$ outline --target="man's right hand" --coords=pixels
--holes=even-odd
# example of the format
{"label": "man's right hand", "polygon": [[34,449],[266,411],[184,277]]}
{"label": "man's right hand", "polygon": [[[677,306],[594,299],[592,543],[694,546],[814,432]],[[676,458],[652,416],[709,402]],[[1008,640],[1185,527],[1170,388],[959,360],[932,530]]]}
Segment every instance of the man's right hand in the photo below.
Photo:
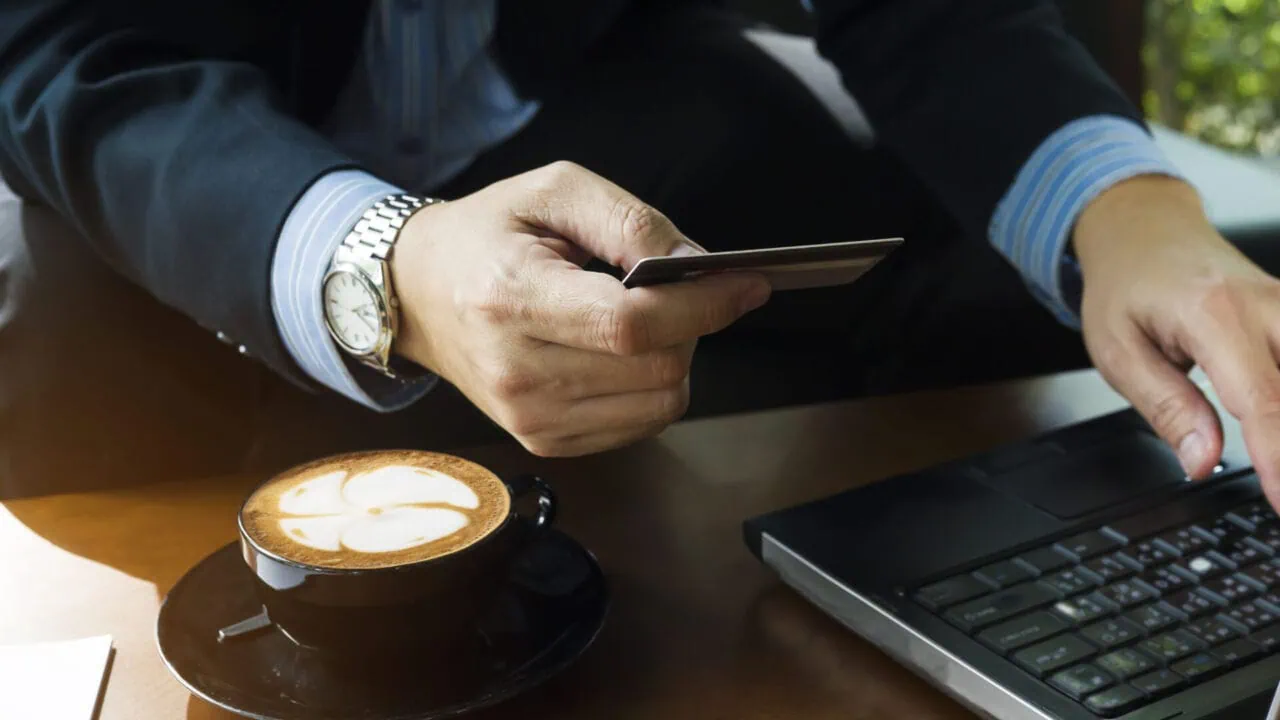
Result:
{"label": "man's right hand", "polygon": [[689,398],[688,375],[696,338],[720,330],[767,301],[771,288],[761,275],[742,273],[715,275],[667,285],[627,289],[616,278],[581,267],[593,256],[627,270],[644,257],[705,252],[658,212],[605,179],[570,163],[557,163],[492,185],[457,201],[431,206],[415,214],[403,231],[392,260],[393,281],[401,304],[401,326],[394,351],[444,377],[536,455],[579,455],[619,446],[657,433],[684,414]]}

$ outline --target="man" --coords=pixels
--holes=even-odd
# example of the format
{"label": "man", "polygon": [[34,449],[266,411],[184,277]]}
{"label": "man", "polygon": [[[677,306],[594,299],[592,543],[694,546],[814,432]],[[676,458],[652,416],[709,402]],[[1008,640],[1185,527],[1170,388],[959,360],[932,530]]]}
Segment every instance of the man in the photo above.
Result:
{"label": "man", "polygon": [[[1280,501],[1280,285],[1216,234],[1191,190],[1154,148],[1135,111],[1063,29],[1050,0],[814,0],[820,46],[876,128],[877,147],[863,151],[844,139],[798,82],[743,39],[740,22],[713,2],[404,0],[319,4],[290,0],[241,0],[193,5],[142,0],[8,0],[0,18],[0,171],[20,194],[54,206],[122,274],[296,382],[328,388],[382,411],[420,401],[443,376],[536,454],[567,455],[598,451],[656,433],[681,414],[688,399],[688,368],[697,338],[724,328],[768,300],[769,287],[747,273],[628,292],[610,275],[582,269],[592,257],[624,269],[646,255],[702,251],[689,237],[718,248],[842,239],[814,235],[844,226],[856,236],[906,234],[909,248],[849,294],[849,330],[865,363],[849,373],[888,373],[933,348],[921,333],[956,280],[951,259],[990,252],[965,239],[987,240],[1018,269],[1033,293],[1068,325],[1079,319],[1093,361],[1175,448],[1190,474],[1201,477],[1215,465],[1222,442],[1216,415],[1184,370],[1202,364],[1230,412],[1240,418],[1268,495]],[[1023,351],[1013,338],[988,352],[995,363]],[[958,279],[980,293],[989,277]]]}

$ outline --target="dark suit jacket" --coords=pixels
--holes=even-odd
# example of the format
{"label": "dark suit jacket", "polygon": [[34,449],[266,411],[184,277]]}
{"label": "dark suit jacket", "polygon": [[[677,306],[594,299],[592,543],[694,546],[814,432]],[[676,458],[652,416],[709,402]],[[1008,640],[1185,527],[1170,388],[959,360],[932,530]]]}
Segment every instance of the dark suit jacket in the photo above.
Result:
{"label": "dark suit jacket", "polygon": [[[277,370],[302,381],[276,331],[271,309],[269,275],[276,236],[293,202],[319,175],[358,164],[338,151],[313,129],[332,104],[357,53],[369,0],[223,0],[189,3],[170,0],[4,0],[0,12],[0,172],[20,195],[52,205],[73,223],[103,257],[121,272],[207,328],[225,331]],[[994,207],[1027,157],[1049,134],[1074,118],[1097,114],[1138,115],[1078,44],[1066,36],[1051,0],[817,0],[820,50],[837,65],[877,130],[879,141],[900,155],[973,234],[983,236]],[[501,1],[496,53],[519,91],[534,98],[555,93],[558,80],[618,23],[625,21],[627,0]],[[664,0],[634,0],[648,11]]]}

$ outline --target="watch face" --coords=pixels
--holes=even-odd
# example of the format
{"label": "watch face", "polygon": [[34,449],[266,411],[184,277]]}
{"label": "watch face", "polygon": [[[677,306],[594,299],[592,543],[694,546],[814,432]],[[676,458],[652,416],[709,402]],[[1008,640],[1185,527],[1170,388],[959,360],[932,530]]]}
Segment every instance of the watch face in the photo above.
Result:
{"label": "watch face", "polygon": [[357,353],[365,353],[376,349],[381,334],[382,324],[379,299],[375,292],[362,278],[351,272],[336,272],[328,278],[324,286],[323,297],[325,311],[330,327],[340,342]]}

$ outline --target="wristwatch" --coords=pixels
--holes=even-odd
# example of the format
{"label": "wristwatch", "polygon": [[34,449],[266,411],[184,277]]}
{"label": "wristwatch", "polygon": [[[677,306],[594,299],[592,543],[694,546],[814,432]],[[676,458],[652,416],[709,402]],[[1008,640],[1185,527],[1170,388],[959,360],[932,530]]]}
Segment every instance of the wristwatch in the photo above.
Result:
{"label": "wristwatch", "polygon": [[399,309],[391,278],[389,261],[401,231],[409,219],[417,212],[440,201],[406,194],[394,194],[379,200],[363,214],[334,253],[322,284],[322,295],[325,323],[335,342],[352,358],[388,377],[401,378],[416,373],[404,369],[392,359],[391,351],[399,326]]}

